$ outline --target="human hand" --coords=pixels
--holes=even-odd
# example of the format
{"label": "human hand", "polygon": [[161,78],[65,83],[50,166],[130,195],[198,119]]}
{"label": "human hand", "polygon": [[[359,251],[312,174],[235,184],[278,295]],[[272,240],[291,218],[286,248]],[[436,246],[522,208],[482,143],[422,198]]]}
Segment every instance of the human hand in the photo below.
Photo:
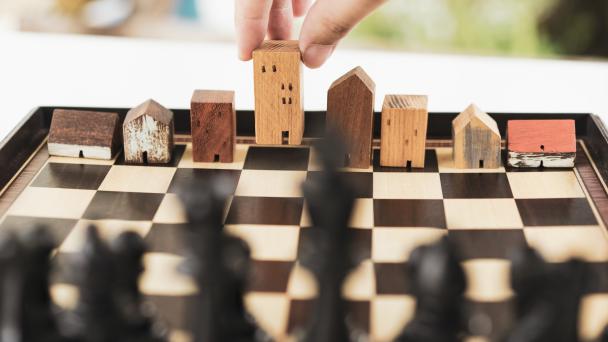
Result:
{"label": "human hand", "polygon": [[311,68],[318,68],[329,58],[340,40],[350,32],[353,27],[387,0],[317,0],[313,6],[308,10],[310,0],[236,0],[236,10],[235,17],[238,40],[239,58],[246,61],[251,59],[253,50],[260,46],[268,33],[269,39],[284,40],[291,38],[294,17],[304,16],[308,11],[301,30],[299,42],[304,64]]}

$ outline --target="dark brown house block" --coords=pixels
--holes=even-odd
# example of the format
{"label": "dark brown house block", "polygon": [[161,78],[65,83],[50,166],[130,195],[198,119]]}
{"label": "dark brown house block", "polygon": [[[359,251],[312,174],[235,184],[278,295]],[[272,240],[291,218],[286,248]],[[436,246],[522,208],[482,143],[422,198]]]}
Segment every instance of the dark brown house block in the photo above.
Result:
{"label": "dark brown house block", "polygon": [[327,124],[330,134],[334,133],[340,135],[347,147],[347,154],[344,159],[346,167],[367,169],[370,165],[372,146],[372,132],[374,107],[375,84],[361,67],[357,67],[335,81],[331,86],[328,92],[327,105]]}
{"label": "dark brown house block", "polygon": [[214,162],[231,163],[234,159],[234,153],[236,141],[236,114],[234,104],[234,91],[226,91],[196,90],[192,96],[191,107],[191,122],[193,153],[193,160],[196,162]]}
{"label": "dark brown house block", "polygon": [[49,154],[54,156],[71,157],[79,157],[111,160],[120,146],[120,132],[119,117],[117,113],[95,112],[89,111],[56,109],[53,113],[48,142],[48,146]]}

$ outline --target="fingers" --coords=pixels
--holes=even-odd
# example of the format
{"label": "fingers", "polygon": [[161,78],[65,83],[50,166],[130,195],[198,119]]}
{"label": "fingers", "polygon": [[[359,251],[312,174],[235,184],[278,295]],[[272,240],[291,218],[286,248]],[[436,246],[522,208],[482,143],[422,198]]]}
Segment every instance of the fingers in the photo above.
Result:
{"label": "fingers", "polygon": [[311,68],[315,68],[319,67],[330,57],[339,41],[359,22],[387,0],[318,0],[311,8],[304,22],[300,38],[300,48],[303,53],[303,60],[306,65]]}
{"label": "fingers", "polygon": [[310,0],[293,0],[293,13],[295,17],[300,17],[305,15],[308,10],[309,6]]}
{"label": "fingers", "polygon": [[271,7],[274,2],[271,0],[236,0],[235,18],[237,34],[237,41],[240,60],[250,60],[254,49],[255,49],[263,42],[267,32]]}
{"label": "fingers", "polygon": [[270,39],[282,40],[286,40],[291,38],[293,22],[293,13],[292,0],[274,0],[270,12],[268,28],[268,34]]}

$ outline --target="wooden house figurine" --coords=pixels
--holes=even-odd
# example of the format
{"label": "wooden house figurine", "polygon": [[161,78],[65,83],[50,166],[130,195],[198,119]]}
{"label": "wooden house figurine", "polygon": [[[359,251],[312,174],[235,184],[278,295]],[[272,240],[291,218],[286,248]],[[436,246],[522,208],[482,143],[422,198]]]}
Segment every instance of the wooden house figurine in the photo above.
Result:
{"label": "wooden house figurine", "polygon": [[234,91],[219,91],[195,90],[191,102],[191,123],[193,154],[193,158],[194,162],[216,162],[229,163],[233,162],[236,139],[236,114],[234,106]]}
{"label": "wooden house figurine", "polygon": [[370,165],[371,159],[374,106],[375,84],[361,67],[357,67],[336,80],[331,86],[328,92],[327,105],[327,121],[328,133],[337,134],[343,139],[347,148],[347,154],[344,159],[346,167],[367,169]]}
{"label": "wooden house figurine", "polygon": [[557,168],[570,168],[574,167],[576,155],[576,132],[574,120],[510,120],[507,125],[508,165],[513,167],[524,168],[529,167],[534,168],[538,167]]}
{"label": "wooden house figurine", "polygon": [[256,144],[284,144],[297,145],[301,144],[304,130],[304,119],[303,104],[301,98],[301,75],[302,71],[301,54],[297,41],[265,41],[262,46],[253,52],[255,103],[255,126]]}
{"label": "wooden house figurine", "polygon": [[425,160],[426,137],[428,121],[428,96],[387,95],[384,101],[381,122],[381,134],[380,165],[390,167],[401,167],[424,168]]}
{"label": "wooden house figurine", "polygon": [[95,112],[88,111],[55,109],[53,113],[48,140],[48,150],[50,155],[54,156],[111,160],[120,146],[120,130],[119,117],[117,113]]}
{"label": "wooden house figurine", "polygon": [[501,163],[501,136],[496,121],[486,113],[473,104],[455,118],[452,123],[453,157],[455,167],[462,169],[486,168],[495,169],[500,167]]}
{"label": "wooden house figurine", "polygon": [[125,162],[135,164],[160,164],[169,163],[172,159],[174,127],[174,117],[172,112],[153,100],[149,100],[132,109],[127,114],[123,126],[123,131]]}

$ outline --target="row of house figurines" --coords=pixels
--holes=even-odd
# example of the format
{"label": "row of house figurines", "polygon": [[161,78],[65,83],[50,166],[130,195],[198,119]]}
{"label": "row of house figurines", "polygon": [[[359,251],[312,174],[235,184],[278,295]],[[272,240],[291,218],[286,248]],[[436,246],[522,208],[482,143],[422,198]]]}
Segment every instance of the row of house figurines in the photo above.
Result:
{"label": "row of house figurines", "polygon": [[[117,113],[88,113],[84,115],[71,111],[61,110],[54,113],[49,140],[49,152],[54,155],[79,156],[110,159],[116,151],[122,136],[126,163],[169,163],[172,157],[174,122],[173,113],[153,100],[149,100],[127,112],[121,131],[117,129],[119,122]],[[304,113],[301,97],[302,58],[296,41],[268,41],[254,52],[255,122],[256,143],[267,145],[301,145],[304,131]],[[347,147],[345,167],[369,169],[372,157],[375,84],[361,67],[357,67],[336,80],[328,90],[326,122],[328,129],[342,137]],[[381,115],[380,166],[424,168],[428,119],[428,100],[426,96],[412,95],[386,95]],[[509,164],[516,167],[572,167],[576,149],[574,120],[516,120],[509,122],[508,136]],[[233,91],[196,90],[192,97],[190,114],[194,162],[233,162],[236,140],[236,117]],[[501,135],[495,120],[472,104],[452,121],[452,130],[454,167],[459,168],[498,168],[501,164]]]}

